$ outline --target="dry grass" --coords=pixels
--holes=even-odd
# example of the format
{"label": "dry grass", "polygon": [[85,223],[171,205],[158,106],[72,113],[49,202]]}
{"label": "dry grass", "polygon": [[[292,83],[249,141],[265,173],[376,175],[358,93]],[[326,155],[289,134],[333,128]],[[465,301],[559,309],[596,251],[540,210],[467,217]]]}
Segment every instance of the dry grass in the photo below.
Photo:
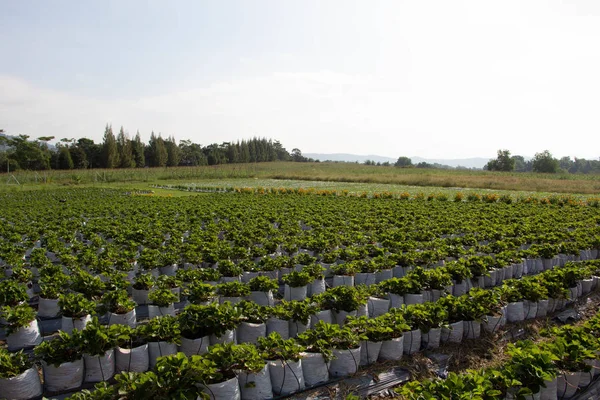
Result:
{"label": "dry grass", "polygon": [[[451,188],[475,188],[497,190],[540,191],[546,192],[591,194],[600,193],[600,175],[509,173],[481,171],[424,169],[375,166],[347,163],[308,163],[273,162],[266,163],[221,165],[215,166],[104,170],[82,170],[35,172],[19,171],[13,174],[22,185],[33,187],[94,185],[116,183],[165,183],[169,181],[220,180],[247,178],[307,180],[329,182],[342,182],[428,186]],[[15,181],[6,174],[0,174],[0,190],[6,190],[6,186],[16,186]]]}

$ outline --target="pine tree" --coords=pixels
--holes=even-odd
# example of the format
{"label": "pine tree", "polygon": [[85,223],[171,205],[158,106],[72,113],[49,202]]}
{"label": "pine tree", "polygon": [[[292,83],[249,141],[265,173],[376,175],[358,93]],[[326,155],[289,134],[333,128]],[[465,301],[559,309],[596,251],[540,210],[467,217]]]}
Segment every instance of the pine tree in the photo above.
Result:
{"label": "pine tree", "polygon": [[132,147],[129,138],[128,134],[125,133],[122,126],[117,137],[117,145],[119,157],[119,168],[131,168],[135,166],[133,158]]}
{"label": "pine tree", "polygon": [[141,168],[145,167],[146,162],[144,153],[145,149],[145,146],[141,139],[139,131],[137,131],[135,138],[132,142],[132,153],[134,162],[136,168]]}
{"label": "pine tree", "polygon": [[107,124],[105,130],[103,146],[104,160],[106,168],[116,168],[119,164],[119,157],[117,145],[115,137],[112,130],[112,126]]}
{"label": "pine tree", "polygon": [[167,166],[171,167],[174,166],[178,166],[180,162],[181,158],[181,153],[180,149],[177,145],[174,137],[172,136],[165,141],[165,145],[167,150]]}

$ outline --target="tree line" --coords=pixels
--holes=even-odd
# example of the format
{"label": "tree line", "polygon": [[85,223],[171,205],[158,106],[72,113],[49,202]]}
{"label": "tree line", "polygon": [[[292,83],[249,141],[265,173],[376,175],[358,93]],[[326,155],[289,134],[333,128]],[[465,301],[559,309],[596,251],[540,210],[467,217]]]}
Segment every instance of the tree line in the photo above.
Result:
{"label": "tree line", "polygon": [[523,156],[516,155],[512,156],[509,150],[498,150],[496,159],[492,159],[485,165],[484,169],[491,171],[505,171],[551,173],[565,172],[572,173],[581,173],[585,174],[592,173],[600,173],[600,160],[587,160],[583,158],[576,158],[572,159],[568,156],[557,159],[547,150],[535,154],[534,158],[530,160],[526,160]]}
{"label": "tree line", "polygon": [[28,135],[8,136],[0,133],[0,172],[14,171],[19,169],[28,170],[107,168],[132,168],[215,165],[221,164],[280,161],[292,161],[303,162],[312,160],[303,157],[301,151],[296,148],[290,153],[276,140],[255,137],[251,139],[232,142],[215,143],[204,146],[188,140],[181,140],[178,144],[172,135],[165,139],[159,134],[152,132],[148,144],[142,141],[139,132],[131,139],[122,126],[116,137],[111,125],[106,125],[102,143],[96,143],[88,138],[70,139],[64,138],[59,140],[53,149],[48,142],[54,140],[53,136],[40,137],[31,141]]}

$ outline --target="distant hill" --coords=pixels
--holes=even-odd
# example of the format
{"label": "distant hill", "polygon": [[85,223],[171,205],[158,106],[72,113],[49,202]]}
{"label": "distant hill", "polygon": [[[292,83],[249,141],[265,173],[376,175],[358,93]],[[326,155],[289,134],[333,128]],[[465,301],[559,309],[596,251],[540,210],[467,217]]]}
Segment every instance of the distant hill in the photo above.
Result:
{"label": "distant hill", "polygon": [[[304,157],[312,158],[316,160],[325,161],[327,160],[334,161],[357,162],[362,163],[367,160],[378,162],[386,162],[395,163],[398,158],[393,158],[374,155],[360,155],[340,153],[329,154],[307,153],[303,153]],[[431,164],[439,164],[454,167],[461,167],[482,169],[489,160],[491,158],[483,158],[449,159],[430,159],[414,156],[415,157],[410,157],[414,165],[421,162],[425,162]]]}

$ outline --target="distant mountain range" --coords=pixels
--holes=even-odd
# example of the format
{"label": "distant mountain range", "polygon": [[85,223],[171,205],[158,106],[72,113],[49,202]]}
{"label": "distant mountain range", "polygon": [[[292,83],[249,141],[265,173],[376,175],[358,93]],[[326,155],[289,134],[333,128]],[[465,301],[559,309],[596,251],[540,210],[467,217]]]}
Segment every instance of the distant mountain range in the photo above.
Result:
{"label": "distant mountain range", "polygon": [[[339,153],[329,154],[307,153],[303,153],[303,156],[317,160],[324,161],[357,162],[362,163],[368,160],[384,163],[385,162],[395,163],[398,158],[393,158],[374,155],[360,155]],[[483,158],[479,157],[475,158],[455,159],[430,159],[414,156],[416,157],[410,157],[413,164],[417,164],[421,162],[425,162],[429,164],[439,164],[454,167],[461,167],[482,169],[491,158]]]}

